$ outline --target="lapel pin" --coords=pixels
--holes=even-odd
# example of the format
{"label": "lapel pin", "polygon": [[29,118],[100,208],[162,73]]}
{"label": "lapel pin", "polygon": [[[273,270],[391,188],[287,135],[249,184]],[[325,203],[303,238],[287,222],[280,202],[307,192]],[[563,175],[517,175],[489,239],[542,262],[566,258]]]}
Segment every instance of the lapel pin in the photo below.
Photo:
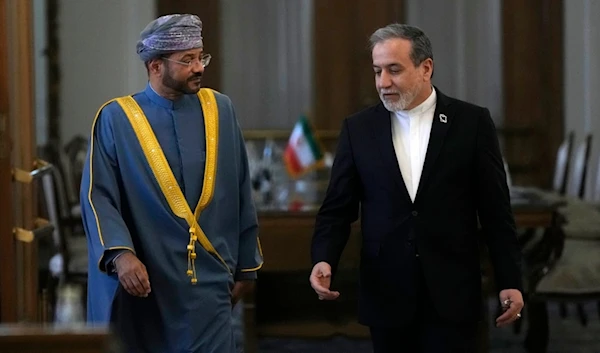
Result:
{"label": "lapel pin", "polygon": [[440,122],[445,123],[447,123],[447,116],[444,114],[440,114],[439,116]]}

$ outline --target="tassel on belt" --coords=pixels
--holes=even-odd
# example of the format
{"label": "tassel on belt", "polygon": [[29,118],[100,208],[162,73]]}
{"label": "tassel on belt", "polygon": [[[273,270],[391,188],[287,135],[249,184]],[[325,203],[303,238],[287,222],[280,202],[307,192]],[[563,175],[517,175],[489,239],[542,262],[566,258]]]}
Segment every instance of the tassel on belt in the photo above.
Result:
{"label": "tassel on belt", "polygon": [[197,277],[195,265],[195,260],[197,256],[195,249],[195,244],[197,240],[196,230],[193,226],[189,230],[190,237],[190,241],[187,246],[188,256],[188,267],[187,274],[191,279],[191,284],[197,284]]}

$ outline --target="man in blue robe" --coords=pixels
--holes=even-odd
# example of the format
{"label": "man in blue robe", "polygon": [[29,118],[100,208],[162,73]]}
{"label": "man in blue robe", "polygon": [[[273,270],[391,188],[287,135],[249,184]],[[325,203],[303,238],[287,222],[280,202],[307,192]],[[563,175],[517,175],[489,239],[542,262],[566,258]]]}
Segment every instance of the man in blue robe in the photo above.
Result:
{"label": "man in blue robe", "polygon": [[203,72],[211,57],[203,52],[201,19],[192,15],[167,15],[154,20],[142,32],[136,48],[148,71],[149,83],[140,93],[110,101],[100,108],[92,127],[90,146],[81,185],[81,205],[89,252],[88,322],[95,325],[110,324],[129,352],[235,352],[232,325],[232,307],[252,284],[263,261],[259,243],[256,212],[251,197],[251,184],[244,141],[230,99],[225,95],[200,87]]}

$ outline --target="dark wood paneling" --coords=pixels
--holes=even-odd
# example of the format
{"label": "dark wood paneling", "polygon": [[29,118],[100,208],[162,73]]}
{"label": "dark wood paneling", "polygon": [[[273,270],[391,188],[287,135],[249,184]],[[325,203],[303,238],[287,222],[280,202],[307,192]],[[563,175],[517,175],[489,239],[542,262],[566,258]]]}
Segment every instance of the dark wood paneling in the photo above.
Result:
{"label": "dark wood paneling", "polygon": [[0,124],[5,130],[5,139],[9,139],[11,148],[9,154],[2,153],[0,173],[0,189],[2,193],[2,220],[0,224],[0,257],[2,261],[0,281],[2,322],[11,322],[23,320],[32,322],[38,320],[38,282],[37,253],[33,244],[16,244],[12,231],[14,225],[26,229],[33,229],[36,206],[33,184],[12,183],[11,167],[29,170],[33,167],[35,156],[35,146],[33,52],[32,0],[0,0],[0,112],[7,114],[8,118],[6,122]]}
{"label": "dark wood paneling", "polygon": [[533,184],[548,188],[551,182],[556,152],[564,134],[563,89],[563,0],[504,0],[502,4],[503,48],[503,74],[505,126],[510,127],[520,126],[535,129],[535,135],[531,138],[506,140],[506,158],[510,164],[531,166],[525,175],[515,175],[515,183]]}
{"label": "dark wood paneling", "polygon": [[373,31],[390,23],[402,21],[402,1],[383,1],[376,4],[369,0],[329,0],[314,2],[314,38],[315,112],[314,125],[319,129],[339,129],[343,119],[349,115],[370,105],[377,103],[379,99],[375,89],[371,55],[368,43],[369,36]]}
{"label": "dark wood paneling", "polygon": [[351,2],[343,0],[314,1],[315,28],[314,33],[314,69],[315,115],[313,123],[317,129],[332,129],[339,128],[341,120],[356,108],[357,90],[355,76],[357,71],[369,70],[368,66],[361,69],[358,65],[356,46],[359,39],[354,36],[356,25],[354,21]]}
{"label": "dark wood paneling", "polygon": [[58,19],[60,7],[57,0],[46,0],[46,13],[47,25],[46,23],[47,42],[46,51],[48,63],[48,90],[47,94],[48,114],[48,134],[49,140],[53,142],[57,141],[61,141],[60,128],[60,117],[61,109],[60,104],[61,72],[59,56],[60,52],[60,44],[58,36]]}
{"label": "dark wood paneling", "polygon": [[0,257],[2,264],[0,268],[0,322],[13,322],[17,320],[16,299],[16,263],[14,238],[12,232],[13,221],[11,167],[10,148],[11,150],[10,127],[8,116],[9,111],[8,72],[8,51],[7,0],[0,0],[0,195],[0,208],[2,212],[0,219]]}
{"label": "dark wood paneling", "polygon": [[[34,162],[36,158],[34,78],[33,49],[33,5],[32,0],[13,0],[10,13],[11,19],[11,45],[10,49],[11,61],[10,81],[12,89],[10,100],[12,106],[10,119],[14,134],[18,153],[14,154],[13,166],[26,170],[34,169]],[[37,245],[33,243],[17,243],[17,251],[21,253],[22,276],[17,278],[21,282],[22,294],[21,299],[22,309],[20,320],[35,322],[39,319],[38,305],[39,301],[38,284]],[[38,208],[34,184],[13,183],[15,194],[20,202],[15,202],[17,215],[15,224],[25,229],[34,229],[34,220]]]}
{"label": "dark wood paneling", "polygon": [[220,41],[221,33],[220,0],[157,0],[157,8],[159,16],[177,13],[186,13],[198,15],[202,22],[202,30],[204,49],[205,53],[210,53],[213,57],[205,72],[203,79],[203,86],[212,88],[219,91],[221,87],[221,66],[224,59],[221,54]]}

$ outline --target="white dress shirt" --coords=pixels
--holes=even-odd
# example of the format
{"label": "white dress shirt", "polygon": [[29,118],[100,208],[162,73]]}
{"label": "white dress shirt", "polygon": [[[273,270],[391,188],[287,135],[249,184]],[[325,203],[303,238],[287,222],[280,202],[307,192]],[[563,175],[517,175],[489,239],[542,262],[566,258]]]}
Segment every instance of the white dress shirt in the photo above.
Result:
{"label": "white dress shirt", "polygon": [[403,179],[412,201],[414,202],[418,188],[429,141],[436,103],[436,94],[435,89],[432,89],[432,93],[426,100],[416,107],[410,110],[397,111],[391,113],[392,129],[392,138],[395,151]]}

